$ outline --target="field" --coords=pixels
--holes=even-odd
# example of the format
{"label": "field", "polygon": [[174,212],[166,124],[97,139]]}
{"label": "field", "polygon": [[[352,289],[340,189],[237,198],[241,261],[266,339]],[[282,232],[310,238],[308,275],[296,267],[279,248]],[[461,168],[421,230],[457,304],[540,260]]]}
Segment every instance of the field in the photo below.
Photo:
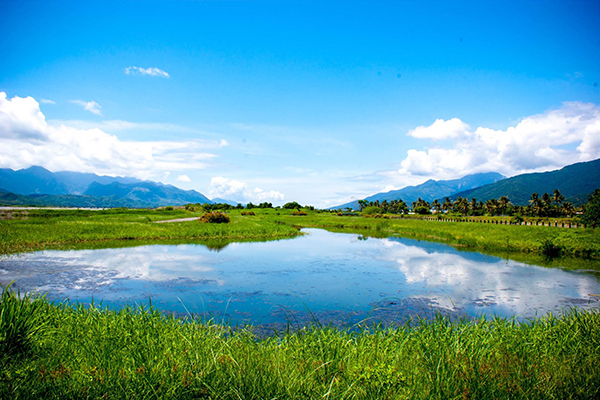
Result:
{"label": "field", "polygon": [[4,290],[0,304],[0,398],[15,399],[42,398],[53,399],[107,398],[306,399],[312,398],[343,399],[453,399],[507,399],[592,399],[600,395],[600,375],[597,370],[600,357],[600,314],[573,312],[559,318],[552,316],[521,323],[505,319],[451,322],[442,318],[428,322],[417,321],[395,329],[367,328],[353,332],[320,326],[307,327],[297,332],[280,332],[267,338],[258,338],[249,330],[234,330],[217,324],[178,320],[149,309],[112,311],[91,307],[50,304],[42,299],[18,298],[12,290]]}
{"label": "field", "polygon": [[154,221],[200,216],[200,212],[181,209],[169,210],[136,210],[114,209],[102,211],[70,211],[34,210],[23,214],[13,214],[10,219],[0,220],[0,231],[3,239],[0,245],[0,255],[50,248],[92,247],[97,246],[116,247],[150,241],[155,242],[181,241],[198,242],[277,239],[299,235],[298,228],[311,227],[366,233],[375,236],[386,236],[393,235],[446,243],[455,247],[501,255],[518,254],[542,255],[549,250],[554,250],[559,255],[590,259],[600,259],[600,231],[589,228],[572,229],[538,226],[525,226],[454,222],[427,221],[413,218],[384,219],[355,216],[340,216],[326,212],[318,213],[310,210],[306,216],[293,216],[290,210],[270,209],[255,209],[255,216],[241,215],[239,210],[230,210],[231,224],[213,224],[190,222],[155,224]]}
{"label": "field", "polygon": [[[92,398],[323,399],[505,399],[591,399],[600,396],[600,313],[574,310],[562,316],[551,315],[522,322],[511,319],[448,320],[442,317],[426,321],[414,321],[399,327],[358,326],[351,330],[318,325],[260,336],[251,328],[236,329],[211,322],[176,318],[148,308],[114,310],[68,303],[57,304],[24,295],[19,297],[11,288],[4,288],[0,302],[0,398],[45,398],[70,399]],[[407,218],[393,219],[346,216],[308,211],[308,215],[292,215],[289,210],[254,210],[256,215],[243,215],[237,210],[230,211],[230,224],[208,224],[195,221],[155,224],[154,221],[201,216],[199,212],[180,210],[116,210],[98,211],[61,211],[31,210],[0,221],[0,253],[5,255],[48,248],[88,248],[130,246],[147,243],[199,243],[214,246],[230,241],[278,239],[300,235],[299,227],[314,227],[378,237],[393,235],[442,242],[463,249],[550,263],[544,253],[549,243],[560,250],[560,266],[595,266],[600,258],[600,237],[599,230],[430,221]]]}

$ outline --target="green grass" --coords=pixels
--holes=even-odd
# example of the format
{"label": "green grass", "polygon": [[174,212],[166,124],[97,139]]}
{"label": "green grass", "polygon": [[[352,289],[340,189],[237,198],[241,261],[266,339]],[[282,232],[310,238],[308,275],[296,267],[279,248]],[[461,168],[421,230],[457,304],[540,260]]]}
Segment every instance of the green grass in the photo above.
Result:
{"label": "green grass", "polygon": [[24,218],[0,220],[0,234],[3,238],[0,242],[0,254],[7,254],[51,248],[96,247],[104,242],[115,244],[131,242],[164,242],[177,240],[190,242],[201,241],[221,241],[274,239],[298,236],[298,230],[288,225],[281,225],[268,220],[260,220],[250,217],[239,216],[239,210],[229,224],[219,224],[201,223],[197,221],[155,224],[154,221],[193,217],[200,217],[203,213],[180,210],[165,211],[116,209],[103,211],[67,211],[61,210],[53,211],[43,210],[30,211]]}
{"label": "green grass", "polygon": [[[308,215],[292,215],[292,210],[264,209],[254,209],[255,216],[241,214],[239,210],[229,211],[231,222],[227,224],[200,223],[196,221],[158,224],[153,221],[192,217],[199,217],[203,213],[180,210],[138,210],[117,209],[101,211],[46,211],[29,211],[25,217],[0,220],[0,255],[51,248],[116,247],[135,244],[180,242],[221,242],[290,238],[300,234],[297,228],[310,227],[349,232],[366,232],[371,236],[385,237],[392,235],[445,243],[461,249],[476,251],[518,259],[524,254],[542,257],[550,249],[554,255],[600,260],[600,230],[588,228],[573,229],[537,226],[525,226],[456,222],[429,221],[415,218],[384,219],[355,216],[338,216],[334,214],[308,211]],[[549,261],[534,260],[541,263]]]}
{"label": "green grass", "polygon": [[304,227],[324,228],[330,230],[347,230],[373,232],[375,236],[383,237],[392,235],[445,243],[456,247],[496,254],[501,253],[515,253],[520,252],[536,254],[542,254],[544,247],[550,243],[559,248],[562,255],[587,258],[600,259],[600,229],[582,228],[573,229],[537,226],[525,226],[489,224],[462,222],[444,222],[432,221],[410,218],[388,219],[367,218],[356,216],[341,217],[327,213],[319,214],[311,214],[307,217],[277,216],[279,221]]}
{"label": "green grass", "polygon": [[550,316],[521,323],[511,319],[500,319],[452,322],[441,317],[430,322],[416,321],[396,329],[382,328],[350,331],[324,327],[310,327],[294,332],[281,332],[269,337],[257,338],[250,329],[236,330],[216,324],[177,319],[146,308],[112,311],[100,308],[47,303],[44,299],[20,299],[9,289],[0,297],[0,346],[4,346],[12,326],[21,326],[19,336],[29,338],[10,353],[0,352],[0,398],[80,399],[84,398],[137,399],[401,399],[590,399],[600,396],[600,313],[575,311],[560,317]]}

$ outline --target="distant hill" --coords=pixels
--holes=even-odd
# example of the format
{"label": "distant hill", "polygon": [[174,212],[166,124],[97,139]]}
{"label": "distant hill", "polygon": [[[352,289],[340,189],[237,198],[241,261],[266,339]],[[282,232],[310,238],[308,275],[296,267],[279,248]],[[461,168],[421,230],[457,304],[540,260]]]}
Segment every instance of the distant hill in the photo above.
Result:
{"label": "distant hill", "polygon": [[183,190],[171,185],[166,185],[159,183],[147,181],[127,184],[115,182],[105,185],[95,182],[91,183],[87,190],[83,194],[87,196],[100,197],[104,197],[116,200],[120,199],[133,201],[139,203],[144,204],[148,207],[155,207],[165,205],[181,205],[191,203],[212,203],[209,199],[197,191],[191,190]]}
{"label": "distant hill", "polygon": [[573,164],[558,170],[540,173],[532,173],[519,175],[494,183],[464,191],[458,192],[449,197],[456,200],[456,197],[475,198],[480,201],[486,201],[493,198],[497,199],[502,196],[507,196],[514,205],[527,205],[532,193],[537,193],[541,196],[544,192],[551,194],[555,189],[559,189],[567,201],[571,202],[577,206],[587,202],[588,195],[596,189],[600,188],[600,159],[597,160]]}
{"label": "distant hill", "polygon": [[136,178],[100,176],[90,173],[81,173],[65,171],[53,173],[42,167],[36,166],[32,167],[15,171],[11,169],[0,169],[0,188],[12,193],[25,195],[36,194],[58,195],[73,194],[82,194],[92,182],[107,184],[114,182],[127,183],[142,182]]}
{"label": "distant hill", "polygon": [[219,198],[213,198],[211,201],[216,204],[228,204],[232,206],[236,206],[239,204],[241,204],[245,206],[245,204],[240,202],[237,202],[230,200]]}
{"label": "distant hill", "polygon": [[192,190],[183,190],[171,185],[147,181],[141,181],[136,178],[99,176],[95,174],[71,172],[66,171],[53,173],[41,167],[34,166],[29,168],[15,171],[11,169],[0,169],[0,199],[3,204],[12,205],[18,205],[92,207],[133,207],[137,208],[154,207],[169,205],[181,205],[189,203],[212,203],[209,199],[199,192]]}
{"label": "distant hill", "polygon": [[[499,181],[505,178],[502,174],[491,172],[489,173],[481,173],[468,175],[462,178],[453,180],[440,180],[442,181],[429,180],[420,185],[414,186],[409,186],[402,189],[377,194],[364,198],[368,201],[382,201],[387,200],[388,202],[392,200],[401,199],[410,207],[411,203],[415,201],[419,198],[430,202],[438,198],[449,196],[457,192],[477,187]],[[334,207],[330,209],[343,209],[347,207],[354,209],[359,209],[358,201],[354,201]]]}

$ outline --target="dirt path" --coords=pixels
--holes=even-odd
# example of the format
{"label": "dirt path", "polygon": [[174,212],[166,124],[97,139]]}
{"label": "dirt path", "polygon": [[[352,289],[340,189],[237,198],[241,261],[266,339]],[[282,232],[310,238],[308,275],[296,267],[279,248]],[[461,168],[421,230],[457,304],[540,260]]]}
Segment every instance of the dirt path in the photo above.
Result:
{"label": "dirt path", "polygon": [[155,223],[161,223],[180,222],[184,222],[197,220],[200,217],[191,217],[189,218],[184,218],[168,220],[156,221],[153,222]]}

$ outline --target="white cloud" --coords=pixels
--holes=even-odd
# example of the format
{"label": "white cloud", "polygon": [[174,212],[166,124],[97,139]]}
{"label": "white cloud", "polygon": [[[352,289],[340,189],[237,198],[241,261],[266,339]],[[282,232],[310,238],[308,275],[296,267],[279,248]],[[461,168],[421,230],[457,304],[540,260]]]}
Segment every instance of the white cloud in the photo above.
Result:
{"label": "white cloud", "polygon": [[45,104],[56,104],[56,102],[52,100],[48,99],[40,99],[40,103]]}
{"label": "white cloud", "polygon": [[453,118],[446,121],[442,119],[436,119],[432,125],[428,126],[420,126],[408,132],[408,135],[417,138],[438,140],[443,139],[456,138],[467,134],[469,130],[469,125],[468,125],[457,118]]}
{"label": "white cloud", "polygon": [[72,100],[71,103],[77,104],[81,106],[86,110],[91,112],[92,113],[100,116],[102,115],[100,109],[102,108],[99,104],[94,101],[84,102],[86,101],[78,100]]}
{"label": "white cloud", "polygon": [[222,177],[212,177],[209,193],[212,199],[216,197],[243,202],[253,202],[258,203],[265,202],[282,201],[285,197],[282,193],[273,190],[268,191],[258,188],[252,190],[248,189],[248,185],[244,182],[243,182]]}
{"label": "white cloud", "polygon": [[156,76],[168,78],[171,76],[165,71],[155,67],[145,68],[134,66],[130,66],[132,67],[128,67],[124,70],[127,75],[136,74],[147,75],[152,76]]}
{"label": "white cloud", "polygon": [[183,182],[191,182],[191,179],[186,175],[179,175],[176,179],[176,181]]}
{"label": "white cloud", "polygon": [[[560,108],[524,118],[519,123],[504,130],[496,130],[480,126],[474,131],[465,131],[455,136],[452,148],[436,147],[423,150],[412,149],[407,152],[407,156],[402,162],[398,174],[405,177],[413,175],[428,176],[438,179],[452,178],[478,172],[496,171],[511,176],[522,173],[550,170],[577,162],[593,160],[600,157],[600,107],[590,103],[571,102],[563,104]],[[419,136],[425,138],[440,138],[441,134],[437,136],[432,133]],[[462,122],[457,119],[455,126],[461,126]],[[408,133],[413,135],[420,127]],[[430,129],[434,125],[422,129]]]}
{"label": "white cloud", "polygon": [[7,99],[6,93],[0,91],[0,167],[19,169],[38,164],[52,171],[67,171],[90,172],[106,175],[122,175],[148,179],[164,176],[165,171],[184,171],[204,169],[210,166],[209,162],[217,156],[205,150],[227,146],[227,141],[219,140],[157,141],[121,141],[117,136],[109,134],[97,128],[89,129],[80,129],[65,124],[55,125],[47,123],[37,101],[31,97]]}

